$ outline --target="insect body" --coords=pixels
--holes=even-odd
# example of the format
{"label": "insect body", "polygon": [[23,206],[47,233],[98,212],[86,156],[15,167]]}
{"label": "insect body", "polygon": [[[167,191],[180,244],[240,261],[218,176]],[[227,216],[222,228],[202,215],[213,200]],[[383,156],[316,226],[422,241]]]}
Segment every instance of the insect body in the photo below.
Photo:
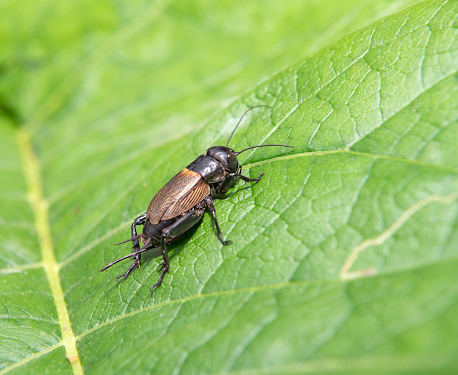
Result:
{"label": "insect body", "polygon": [[[238,161],[237,156],[244,151],[255,148],[276,146],[293,147],[285,145],[261,145],[249,147],[237,152],[228,147],[231,138],[246,113],[255,107],[251,107],[240,119],[225,146],[214,146],[209,149],[171,179],[153,198],[146,212],[135,219],[131,226],[131,238],[123,242],[133,241],[133,252],[106,265],[100,272],[125,259],[130,258],[134,261],[124,274],[116,278],[126,278],[137,266],[140,270],[142,253],[154,248],[160,248],[163,260],[160,266],[160,276],[158,282],[151,287],[151,291],[160,286],[165,275],[169,270],[169,261],[167,253],[167,245],[177,239],[202,219],[206,208],[208,208],[214,220],[218,237],[224,246],[231,242],[224,240],[218,223],[214,206],[212,196],[224,194],[240,179],[246,182],[260,182],[263,172],[256,178],[251,179],[241,174],[242,168]],[[137,225],[143,225],[143,232],[138,236],[136,229]],[[143,243],[141,248],[139,240]]]}

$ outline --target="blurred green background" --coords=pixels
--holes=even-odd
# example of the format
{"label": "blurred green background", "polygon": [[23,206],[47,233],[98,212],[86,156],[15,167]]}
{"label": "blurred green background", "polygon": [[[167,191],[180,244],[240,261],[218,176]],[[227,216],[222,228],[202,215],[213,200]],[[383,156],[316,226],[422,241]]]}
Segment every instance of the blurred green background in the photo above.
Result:
{"label": "blurred green background", "polygon": [[[451,373],[456,372],[458,292],[456,272],[458,240],[457,169],[457,1],[217,1],[87,1],[55,2],[41,0],[33,2],[4,1],[0,6],[0,373],[238,373],[242,374],[337,373]],[[171,248],[171,272],[153,297],[148,288],[157,281],[156,262],[150,254],[141,270],[119,284],[113,280],[128,264],[98,274],[101,267],[130,249],[111,245],[127,238],[132,219],[142,213],[157,190],[210,145],[223,144],[246,107],[265,103],[273,108],[250,113],[230,144],[236,149],[265,142],[294,144],[294,152],[266,149],[243,155],[246,175],[267,174],[261,183],[215,204],[223,231],[234,243],[222,249],[209,218]]]}

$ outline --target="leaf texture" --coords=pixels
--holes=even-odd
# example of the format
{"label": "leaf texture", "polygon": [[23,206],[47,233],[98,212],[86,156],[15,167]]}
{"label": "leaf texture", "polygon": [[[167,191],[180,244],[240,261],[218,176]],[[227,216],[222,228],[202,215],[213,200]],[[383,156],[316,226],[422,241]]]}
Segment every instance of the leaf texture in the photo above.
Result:
{"label": "leaf texture", "polygon": [[[4,57],[0,72],[0,297],[0,373],[174,373],[178,374],[403,373],[456,372],[458,293],[458,158],[458,80],[457,1],[292,2],[284,6],[272,0],[261,7],[255,3],[162,1],[131,3],[77,1],[65,5],[42,1],[32,5],[34,13],[19,2],[6,2],[3,6],[0,54]],[[253,177],[266,173],[260,182],[215,203],[223,234],[234,242],[223,248],[208,214],[202,224],[170,247],[171,271],[153,296],[148,289],[158,278],[154,254],[145,255],[143,268],[117,284],[114,279],[129,266],[121,263],[100,274],[100,267],[131,250],[111,245],[129,238],[131,220],[145,211],[152,197],[170,178],[211,145],[224,144],[244,109],[259,104],[271,106],[250,112],[230,143],[235,150],[263,143],[293,144],[296,149],[263,148],[241,154],[244,173]],[[34,39],[15,26],[14,19],[21,17],[31,30],[40,30]]]}

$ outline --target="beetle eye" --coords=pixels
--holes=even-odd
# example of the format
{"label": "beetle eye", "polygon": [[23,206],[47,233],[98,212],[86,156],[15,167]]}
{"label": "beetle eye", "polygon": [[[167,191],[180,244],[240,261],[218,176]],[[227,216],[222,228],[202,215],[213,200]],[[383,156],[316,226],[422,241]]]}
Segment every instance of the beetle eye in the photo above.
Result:
{"label": "beetle eye", "polygon": [[236,158],[235,154],[231,153],[230,153],[227,155],[230,160],[235,160]]}

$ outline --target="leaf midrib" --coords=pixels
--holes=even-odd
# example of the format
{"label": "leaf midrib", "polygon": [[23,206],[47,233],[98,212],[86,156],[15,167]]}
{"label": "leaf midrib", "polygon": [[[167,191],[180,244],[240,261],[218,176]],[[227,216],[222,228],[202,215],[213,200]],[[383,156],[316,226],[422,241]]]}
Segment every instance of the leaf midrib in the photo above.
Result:
{"label": "leaf midrib", "polygon": [[84,374],[78,354],[76,343],[76,338],[70,320],[59,273],[60,268],[55,255],[52,238],[48,213],[48,203],[43,195],[43,186],[41,176],[41,171],[38,159],[33,150],[30,133],[26,127],[20,127],[17,133],[17,142],[22,160],[23,170],[27,186],[30,204],[32,208],[40,246],[41,257],[42,261],[40,263],[42,266],[47,278],[58,317],[58,323],[61,329],[62,340],[61,342],[65,347],[67,353],[67,357],[70,361],[74,374],[79,375]]}

